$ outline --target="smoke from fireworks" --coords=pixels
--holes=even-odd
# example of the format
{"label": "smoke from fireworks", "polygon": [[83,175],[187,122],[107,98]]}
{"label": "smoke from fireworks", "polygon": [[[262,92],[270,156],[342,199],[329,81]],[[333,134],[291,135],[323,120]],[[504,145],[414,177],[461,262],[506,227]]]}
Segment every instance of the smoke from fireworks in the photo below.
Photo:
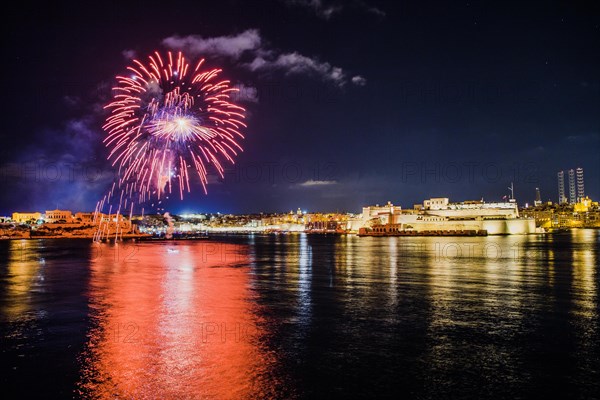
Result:
{"label": "smoke from fireworks", "polygon": [[113,100],[104,107],[111,111],[103,127],[107,134],[104,142],[110,152],[108,158],[118,169],[118,179],[108,194],[97,204],[96,211],[102,211],[108,204],[111,211],[111,198],[119,200],[115,206],[117,218],[123,211],[132,213],[134,202],[140,204],[152,200],[159,201],[175,190],[183,200],[184,192],[190,192],[196,174],[206,194],[207,174],[211,168],[224,178],[223,162],[234,163],[234,158],[242,149],[238,142],[243,136],[240,130],[244,128],[245,109],[231,102],[231,93],[239,90],[230,86],[230,81],[220,79],[221,69],[204,69],[204,58],[192,66],[181,53],[167,52],[164,57],[157,51],[149,56],[146,64],[136,60],[127,69],[127,74],[116,76],[117,84],[113,89]]}

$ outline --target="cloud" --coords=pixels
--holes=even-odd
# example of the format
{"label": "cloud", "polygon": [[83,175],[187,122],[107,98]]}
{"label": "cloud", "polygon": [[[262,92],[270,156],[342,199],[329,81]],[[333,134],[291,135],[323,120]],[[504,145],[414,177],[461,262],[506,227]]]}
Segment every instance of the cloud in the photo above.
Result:
{"label": "cloud", "polygon": [[[43,210],[56,207],[71,209],[78,211],[93,210],[94,205],[114,178],[114,170],[106,163],[104,155],[105,151],[102,142],[103,133],[99,128],[99,122],[93,114],[86,115],[68,120],[59,127],[41,130],[19,156],[11,162],[0,162],[0,177],[4,179],[5,197],[0,199],[4,207],[16,209],[26,209]],[[19,193],[18,197],[10,196],[9,193]]]}
{"label": "cloud", "polygon": [[356,85],[361,86],[365,86],[366,84],[366,79],[363,77],[359,75],[355,75],[357,76],[352,77],[351,81]]}
{"label": "cloud", "polygon": [[299,184],[298,185],[302,187],[316,187],[323,186],[336,185],[338,181],[332,180],[313,180],[311,179],[306,181]]}
{"label": "cloud", "polygon": [[568,142],[577,143],[583,143],[596,142],[600,140],[600,134],[596,132],[592,132],[594,133],[589,133],[579,134],[569,135],[565,138]]}
{"label": "cloud", "polygon": [[207,55],[222,56],[237,60],[246,52],[255,52],[260,51],[262,44],[262,40],[257,29],[249,29],[237,35],[224,36],[209,38],[205,38],[199,35],[193,35],[182,37],[175,35],[164,39],[162,42],[166,47],[177,50],[184,50],[189,54],[206,56]]}
{"label": "cloud", "polygon": [[64,96],[63,97],[63,101],[67,107],[71,108],[71,109],[79,107],[80,103],[81,103],[81,99],[76,96],[66,95]]}
{"label": "cloud", "polygon": [[382,18],[386,16],[386,13],[382,10],[376,7],[368,7],[366,10],[371,13],[377,16]]}
{"label": "cloud", "polygon": [[282,0],[288,7],[300,7],[312,10],[317,17],[328,20],[334,15],[340,13],[349,6],[353,8],[368,12],[381,18],[386,16],[386,13],[377,7],[372,6],[361,0],[347,1],[343,3],[341,2],[336,2],[325,0]]}
{"label": "cloud", "polygon": [[357,7],[358,7],[363,10],[376,16],[382,18],[386,16],[386,13],[382,10],[374,6],[372,6],[361,0],[357,0],[356,3]]}
{"label": "cloud", "polygon": [[[287,75],[306,75],[315,76],[341,87],[345,85],[348,80],[346,72],[341,68],[324,61],[295,52],[284,52],[269,46],[256,29],[250,29],[235,35],[207,38],[197,35],[193,35],[182,37],[176,35],[166,38],[161,42],[170,49],[184,51],[195,56],[212,56],[228,58],[239,63],[241,67],[254,71],[279,71]],[[364,85],[367,81],[361,77],[359,81],[352,79],[353,84]],[[248,98],[251,103],[253,98]]]}
{"label": "cloud", "polygon": [[343,7],[340,4],[332,5],[325,4],[322,0],[283,0],[289,6],[294,6],[308,8],[313,10],[318,17],[326,19],[329,19],[333,14],[341,12]]}
{"label": "cloud", "polygon": [[293,52],[289,53],[280,54],[275,58],[271,60],[267,60],[261,57],[257,57],[250,63],[247,66],[251,71],[281,70],[287,75],[313,75],[318,76],[325,80],[330,81],[339,86],[343,86],[346,81],[346,76],[341,68],[335,67],[328,63]]}
{"label": "cloud", "polygon": [[258,88],[251,86],[247,86],[243,84],[238,84],[233,86],[239,90],[235,93],[231,93],[231,98],[236,102],[255,103],[259,103]]}

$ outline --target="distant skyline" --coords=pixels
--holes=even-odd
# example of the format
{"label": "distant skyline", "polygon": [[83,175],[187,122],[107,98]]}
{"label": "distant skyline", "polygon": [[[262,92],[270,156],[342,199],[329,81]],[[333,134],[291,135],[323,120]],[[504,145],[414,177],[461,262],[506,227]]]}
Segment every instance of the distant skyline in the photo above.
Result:
{"label": "distant skyline", "polygon": [[5,21],[2,44],[5,58],[2,141],[0,152],[0,214],[59,208],[90,212],[112,182],[114,172],[106,158],[101,127],[114,76],[124,71],[132,57],[142,57],[156,49],[184,50],[188,55],[206,57],[210,67],[221,67],[240,91],[238,100],[249,110],[248,127],[238,163],[227,170],[224,182],[214,174],[209,177],[208,195],[204,195],[199,182],[182,203],[177,196],[156,206],[178,214],[186,211],[238,213],[296,210],[360,212],[361,206],[391,201],[407,209],[429,197],[449,197],[453,202],[472,199],[501,200],[512,181],[519,204],[534,203],[536,186],[540,188],[542,201],[558,201],[557,171],[580,167],[584,168],[586,196],[600,200],[600,53],[600,6],[595,2],[506,4],[426,2],[348,1],[320,1],[270,0],[252,3],[230,0],[221,3],[176,2],[160,8],[105,3],[94,5],[66,2],[37,6],[19,3]]}

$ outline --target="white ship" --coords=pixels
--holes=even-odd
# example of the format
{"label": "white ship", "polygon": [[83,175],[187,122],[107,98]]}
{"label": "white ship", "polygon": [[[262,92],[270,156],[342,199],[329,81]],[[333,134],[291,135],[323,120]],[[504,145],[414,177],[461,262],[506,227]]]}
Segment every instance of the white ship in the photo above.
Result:
{"label": "white ship", "polygon": [[396,236],[419,235],[453,235],[457,236],[488,235],[527,234],[536,232],[534,219],[522,218],[519,215],[517,202],[513,199],[503,202],[495,202],[487,203],[482,200],[451,203],[448,198],[431,198],[411,209],[404,210],[400,207],[388,202],[386,206],[363,207],[362,219],[358,223],[358,233],[362,236]]}

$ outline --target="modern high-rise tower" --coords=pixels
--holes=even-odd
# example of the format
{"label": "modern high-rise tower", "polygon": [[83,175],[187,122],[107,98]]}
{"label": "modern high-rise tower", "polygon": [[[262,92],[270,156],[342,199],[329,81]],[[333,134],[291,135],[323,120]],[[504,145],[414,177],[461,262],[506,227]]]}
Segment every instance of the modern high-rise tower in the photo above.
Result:
{"label": "modern high-rise tower", "polygon": [[577,201],[576,192],[576,190],[575,170],[571,169],[568,171],[569,187],[569,203],[574,205]]}
{"label": "modern high-rise tower", "polygon": [[541,205],[542,202],[541,199],[540,189],[536,187],[536,194],[534,204],[534,206],[537,206]]}
{"label": "modern high-rise tower", "polygon": [[559,191],[558,198],[558,203],[561,204],[565,203],[567,200],[565,195],[564,176],[564,171],[559,171],[557,175],[558,181],[558,193]]}
{"label": "modern high-rise tower", "polygon": [[583,168],[579,167],[575,170],[570,168],[567,172],[568,176],[568,182],[569,198],[566,197],[565,184],[565,171],[559,171],[557,175],[558,181],[559,204],[567,203],[574,204],[585,196],[584,185]]}
{"label": "modern high-rise tower", "polygon": [[581,198],[585,197],[584,185],[583,168],[577,168],[576,170],[577,184],[577,198],[579,199],[583,199]]}

